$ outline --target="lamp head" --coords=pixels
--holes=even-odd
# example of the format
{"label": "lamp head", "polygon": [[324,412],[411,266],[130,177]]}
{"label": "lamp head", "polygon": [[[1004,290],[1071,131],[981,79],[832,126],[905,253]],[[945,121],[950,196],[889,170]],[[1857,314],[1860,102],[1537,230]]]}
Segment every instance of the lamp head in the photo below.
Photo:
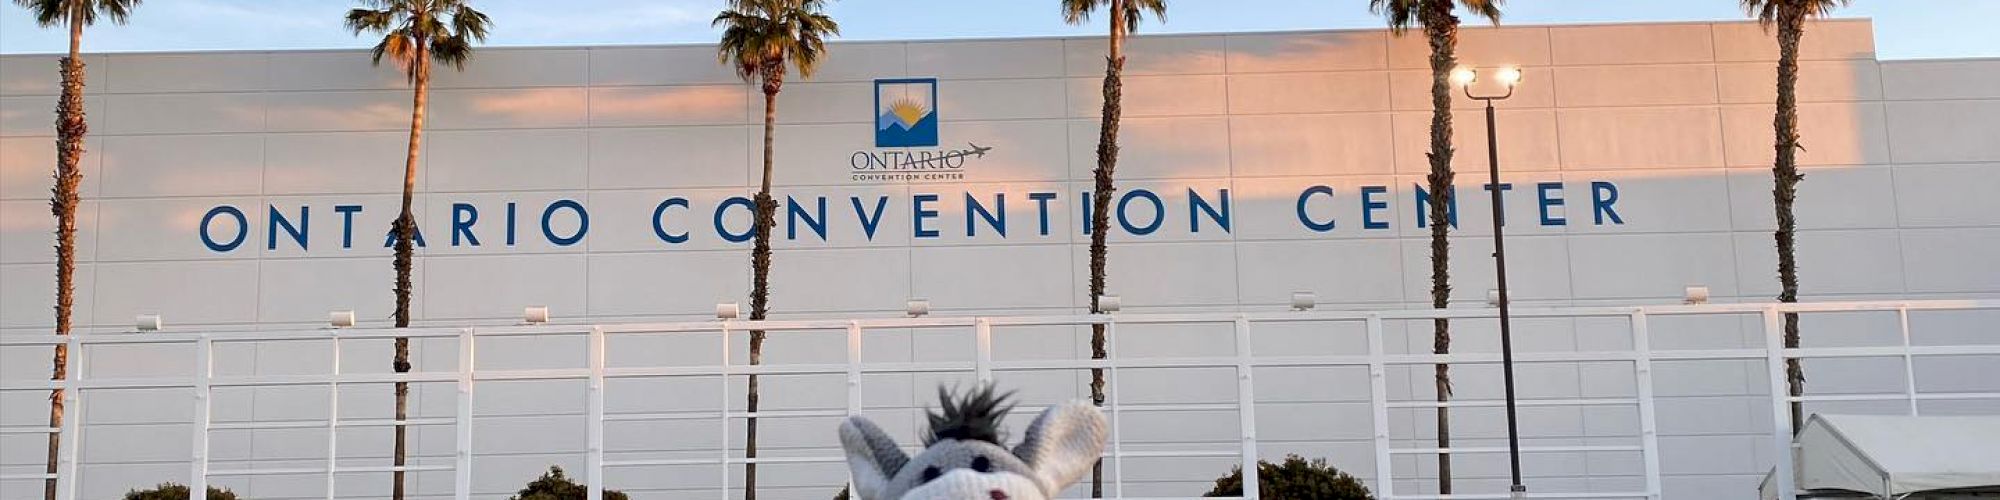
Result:
{"label": "lamp head", "polygon": [[1504,67],[1496,72],[1496,80],[1509,88],[1511,88],[1518,84],[1522,79],[1523,75],[1522,71],[1517,67]]}
{"label": "lamp head", "polygon": [[1466,66],[1460,66],[1450,71],[1449,80],[1453,86],[1462,87],[1466,87],[1477,81],[1477,73],[1473,68]]}

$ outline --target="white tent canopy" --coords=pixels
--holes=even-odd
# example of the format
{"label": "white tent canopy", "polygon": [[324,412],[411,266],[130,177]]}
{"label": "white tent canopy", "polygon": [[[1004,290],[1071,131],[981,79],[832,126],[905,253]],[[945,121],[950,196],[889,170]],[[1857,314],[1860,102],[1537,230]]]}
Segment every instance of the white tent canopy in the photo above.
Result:
{"label": "white tent canopy", "polygon": [[[1878,498],[1895,499],[1924,492],[1973,489],[1983,492],[2000,492],[2000,416],[1927,416],[1815,415],[1796,437],[1795,484],[1800,492],[1831,493],[1840,492],[1859,493]],[[1763,499],[1778,499],[1774,478],[1767,476],[1760,490]]]}

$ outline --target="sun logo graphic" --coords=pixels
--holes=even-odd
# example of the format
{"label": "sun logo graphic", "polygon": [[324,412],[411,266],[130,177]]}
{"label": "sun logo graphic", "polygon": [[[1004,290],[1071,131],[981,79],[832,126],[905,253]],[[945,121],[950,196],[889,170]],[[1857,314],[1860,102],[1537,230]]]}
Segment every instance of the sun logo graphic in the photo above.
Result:
{"label": "sun logo graphic", "polygon": [[916,147],[936,147],[939,143],[936,89],[937,81],[933,78],[915,79],[881,79],[875,81],[876,101],[875,146],[885,148]]}

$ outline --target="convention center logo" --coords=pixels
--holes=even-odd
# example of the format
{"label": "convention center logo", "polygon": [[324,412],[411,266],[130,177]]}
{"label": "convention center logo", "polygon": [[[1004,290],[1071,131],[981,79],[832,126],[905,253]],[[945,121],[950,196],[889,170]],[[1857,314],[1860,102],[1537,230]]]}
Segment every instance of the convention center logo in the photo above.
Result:
{"label": "convention center logo", "polygon": [[853,181],[868,182],[916,180],[929,181],[948,181],[965,180],[965,165],[969,159],[983,158],[993,148],[968,142],[964,148],[940,148],[938,81],[934,78],[875,79],[874,134],[874,149],[857,151],[850,156],[850,176]]}

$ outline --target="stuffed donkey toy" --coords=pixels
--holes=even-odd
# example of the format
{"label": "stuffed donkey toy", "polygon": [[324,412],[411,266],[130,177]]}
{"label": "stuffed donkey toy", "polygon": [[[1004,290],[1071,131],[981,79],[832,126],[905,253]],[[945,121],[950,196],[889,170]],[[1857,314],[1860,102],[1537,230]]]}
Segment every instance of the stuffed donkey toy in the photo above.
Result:
{"label": "stuffed donkey toy", "polygon": [[1108,425],[1102,412],[1085,402],[1072,402],[1053,406],[1041,413],[1027,429],[1022,443],[1010,450],[1004,447],[999,427],[1003,417],[1013,408],[1005,401],[1010,394],[995,394],[992,386],[982,386],[958,398],[939,388],[940,412],[929,414],[930,433],[924,437],[926,448],[914,457],[907,456],[893,439],[865,417],[851,416],[838,431],[851,469],[855,489],[860,500],[1043,500],[1053,498],[1088,472],[1104,448]]}

